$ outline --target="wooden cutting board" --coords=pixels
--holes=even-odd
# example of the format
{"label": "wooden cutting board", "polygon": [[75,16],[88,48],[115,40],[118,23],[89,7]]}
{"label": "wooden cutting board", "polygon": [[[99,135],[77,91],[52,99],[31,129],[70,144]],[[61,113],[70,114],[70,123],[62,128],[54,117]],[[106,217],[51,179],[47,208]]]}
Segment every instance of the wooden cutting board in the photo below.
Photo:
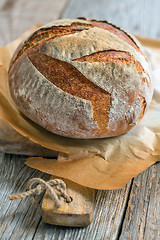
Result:
{"label": "wooden cutting board", "polygon": [[[44,222],[51,224],[65,226],[80,227],[89,225],[92,221],[94,213],[94,189],[87,188],[75,183],[68,180],[61,179],[65,181],[67,188],[67,192],[72,198],[72,202],[69,203],[65,202],[58,208],[55,208],[54,202],[53,201],[47,191],[46,193],[43,200],[42,205],[42,218]],[[52,176],[51,178],[52,180],[56,177]]]}

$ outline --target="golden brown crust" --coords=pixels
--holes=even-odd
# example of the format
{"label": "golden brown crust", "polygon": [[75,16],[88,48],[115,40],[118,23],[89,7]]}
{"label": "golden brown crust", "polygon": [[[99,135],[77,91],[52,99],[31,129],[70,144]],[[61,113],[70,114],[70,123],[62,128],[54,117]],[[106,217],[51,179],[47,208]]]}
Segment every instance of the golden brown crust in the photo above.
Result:
{"label": "golden brown crust", "polygon": [[124,133],[131,129],[143,116],[151,100],[152,92],[152,86],[149,67],[144,55],[139,47],[131,37],[121,29],[109,23],[95,20],[64,20],[60,20],[39,29],[21,44],[14,56],[10,66],[9,77],[9,83],[12,96],[17,105],[22,112],[34,121],[54,133],[69,137],[80,138],[90,138],[116,136]]}

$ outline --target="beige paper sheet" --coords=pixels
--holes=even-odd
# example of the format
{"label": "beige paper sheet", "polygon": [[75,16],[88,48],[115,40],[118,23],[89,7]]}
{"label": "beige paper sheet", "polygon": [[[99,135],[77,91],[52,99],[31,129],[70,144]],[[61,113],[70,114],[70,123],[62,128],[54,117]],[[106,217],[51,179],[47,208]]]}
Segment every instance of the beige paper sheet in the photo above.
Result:
{"label": "beige paper sheet", "polygon": [[142,45],[144,41],[146,41],[144,45],[149,46],[145,50],[151,62],[155,84],[154,96],[151,104],[143,119],[138,123],[136,127],[126,134],[118,137],[101,139],[85,140],[70,139],[53,134],[31,121],[20,112],[15,105],[10,96],[8,88],[8,76],[7,72],[10,60],[14,50],[22,38],[20,38],[5,47],[0,48],[0,117],[10,124],[13,128],[21,134],[34,142],[39,144],[47,148],[62,152],[59,156],[58,160],[36,158],[28,159],[26,164],[31,167],[36,168],[44,172],[69,179],[85,186],[97,189],[114,189],[123,187],[130,179],[147,168],[158,160],[160,153],[160,76],[160,50],[157,45],[152,47],[152,41],[150,40],[142,39]]}

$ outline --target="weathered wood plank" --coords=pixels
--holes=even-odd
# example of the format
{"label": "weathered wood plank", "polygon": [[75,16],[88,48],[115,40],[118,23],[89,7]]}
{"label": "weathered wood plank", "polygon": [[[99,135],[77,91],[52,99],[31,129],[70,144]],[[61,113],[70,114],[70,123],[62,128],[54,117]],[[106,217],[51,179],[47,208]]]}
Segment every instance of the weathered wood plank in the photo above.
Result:
{"label": "weathered wood plank", "polygon": [[126,239],[128,240],[133,239],[147,239],[145,240],[156,239],[154,240],[160,239],[160,162],[157,162],[156,164],[148,169],[143,173],[139,175],[134,179],[132,188],[124,221],[121,234],[119,238],[123,240]]}
{"label": "weathered wood plank", "polygon": [[49,180],[49,175],[40,172],[30,168],[24,165],[25,157],[23,156],[5,154],[1,154],[0,177],[0,193],[1,191],[0,198],[0,239],[32,239],[33,236],[38,224],[41,219],[41,212],[33,206],[28,198],[23,200],[19,200],[11,202],[8,198],[9,194],[22,192],[26,189],[26,185],[29,180],[34,177],[39,177],[45,180]]}
{"label": "weathered wood plank", "polygon": [[67,2],[67,0],[53,0],[55,1],[49,0],[42,1],[30,0],[4,0],[0,1],[0,46],[4,45],[17,38],[18,37],[27,30],[33,26],[38,23],[43,24],[50,22],[58,18],[65,5]]}

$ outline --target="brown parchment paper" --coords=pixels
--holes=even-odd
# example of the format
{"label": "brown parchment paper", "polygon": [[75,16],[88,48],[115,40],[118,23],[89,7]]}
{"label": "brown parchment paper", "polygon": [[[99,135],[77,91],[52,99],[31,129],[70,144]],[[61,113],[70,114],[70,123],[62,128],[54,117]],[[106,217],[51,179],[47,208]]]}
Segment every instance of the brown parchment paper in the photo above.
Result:
{"label": "brown parchment paper", "polygon": [[23,115],[17,108],[10,96],[8,86],[8,75],[7,73],[10,60],[14,50],[23,37],[0,49],[0,117],[11,125],[15,130],[28,139],[49,149],[61,152],[58,159],[59,160],[38,158],[31,158],[25,163],[29,166],[50,174],[69,179],[85,186],[97,189],[115,189],[123,187],[131,178],[143,171],[158,160],[160,153],[160,53],[159,42],[152,40],[140,39],[142,44],[146,46],[145,50],[151,62],[153,72],[154,84],[154,96],[151,104],[143,119],[138,123],[136,127],[129,132],[118,137],[101,139],[83,140],[72,139],[59,136],[51,133],[33,122]]}

